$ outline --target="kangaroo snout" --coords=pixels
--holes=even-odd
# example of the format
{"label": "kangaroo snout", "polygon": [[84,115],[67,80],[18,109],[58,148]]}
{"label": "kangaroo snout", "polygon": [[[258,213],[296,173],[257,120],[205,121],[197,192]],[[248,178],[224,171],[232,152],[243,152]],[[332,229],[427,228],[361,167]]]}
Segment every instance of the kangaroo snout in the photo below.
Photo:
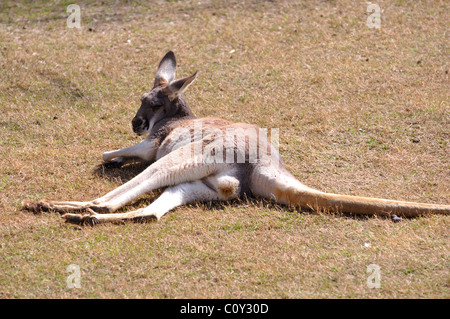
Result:
{"label": "kangaroo snout", "polygon": [[146,120],[140,117],[134,117],[132,121],[132,126],[133,132],[139,135],[141,135],[147,125]]}

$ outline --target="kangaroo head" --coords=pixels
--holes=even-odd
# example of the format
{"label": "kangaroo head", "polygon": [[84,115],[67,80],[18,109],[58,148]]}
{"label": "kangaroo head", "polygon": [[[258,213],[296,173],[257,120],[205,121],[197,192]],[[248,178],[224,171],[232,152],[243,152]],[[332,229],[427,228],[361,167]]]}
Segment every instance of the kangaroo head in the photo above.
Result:
{"label": "kangaroo head", "polygon": [[154,81],[154,86],[150,92],[144,94],[141,99],[141,105],[132,121],[132,127],[134,132],[139,135],[150,133],[155,125],[164,119],[176,118],[192,114],[182,94],[186,89],[194,80],[197,76],[197,72],[190,76],[174,81],[176,69],[176,60],[173,52],[169,51],[163,58],[160,63]]}

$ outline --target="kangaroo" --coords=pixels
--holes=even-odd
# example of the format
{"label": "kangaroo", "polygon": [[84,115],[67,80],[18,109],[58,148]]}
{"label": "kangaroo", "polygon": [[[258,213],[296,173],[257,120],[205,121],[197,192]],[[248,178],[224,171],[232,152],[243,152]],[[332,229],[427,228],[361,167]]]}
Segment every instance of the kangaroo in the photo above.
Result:
{"label": "kangaroo", "polygon": [[[88,202],[42,200],[38,202],[25,201],[23,205],[24,209],[35,211],[48,210],[63,213],[62,217],[68,222],[93,225],[104,222],[158,220],[165,214],[176,207],[195,201],[226,201],[247,194],[270,199],[280,204],[297,206],[301,209],[318,210],[364,215],[375,215],[399,218],[396,215],[407,217],[431,214],[449,215],[450,205],[428,204],[334,194],[322,192],[304,185],[287,171],[277,150],[268,140],[266,131],[254,125],[230,122],[219,118],[210,117],[197,119],[189,107],[183,94],[196,78],[197,73],[175,81],[176,61],[173,51],[168,51],[159,64],[151,91],[142,96],[141,105],[132,121],[132,130],[139,135],[149,134],[144,140],[136,145],[113,151],[105,152],[103,156],[104,163],[121,165],[133,157],[154,162],[137,176],[114,190],[99,198]],[[153,190],[166,187],[160,196],[147,207],[124,213],[112,213],[142,195]]]}

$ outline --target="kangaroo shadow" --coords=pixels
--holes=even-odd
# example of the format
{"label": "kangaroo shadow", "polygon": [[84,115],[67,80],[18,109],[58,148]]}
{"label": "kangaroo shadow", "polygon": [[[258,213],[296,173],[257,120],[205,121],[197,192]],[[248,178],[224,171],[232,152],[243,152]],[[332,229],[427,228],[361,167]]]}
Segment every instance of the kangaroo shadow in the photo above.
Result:
{"label": "kangaroo shadow", "polygon": [[115,182],[122,184],[127,182],[142,172],[153,163],[149,161],[144,161],[137,159],[129,159],[126,163],[106,162],[100,164],[94,169],[93,174],[96,177],[109,180]]}

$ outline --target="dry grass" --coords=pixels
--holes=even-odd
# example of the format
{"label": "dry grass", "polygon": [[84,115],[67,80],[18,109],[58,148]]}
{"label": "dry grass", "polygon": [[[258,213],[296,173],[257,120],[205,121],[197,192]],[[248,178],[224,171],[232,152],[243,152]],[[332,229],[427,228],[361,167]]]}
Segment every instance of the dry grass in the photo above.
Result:
{"label": "dry grass", "polygon": [[[81,228],[63,224],[58,216],[50,214],[36,215],[20,211],[21,201],[45,198],[83,200],[97,198],[138,173],[144,165],[104,171],[100,166],[102,152],[134,144],[141,139],[131,133],[130,122],[139,105],[139,97],[150,88],[158,61],[169,48],[177,52],[179,77],[199,69],[201,73],[186,95],[197,116],[215,115],[235,121],[251,122],[267,128],[280,128],[280,150],[290,171],[308,185],[332,192],[436,203],[450,204],[449,121],[449,89],[448,6],[438,1],[377,1],[382,9],[382,27],[378,30],[366,27],[366,2],[349,1],[159,1],[155,3],[110,1],[76,1],[81,7],[82,29],[66,28],[66,6],[73,1],[1,1],[0,11],[0,298],[81,297],[234,298],[450,298],[448,217],[421,218],[395,223],[382,219],[358,219],[322,214],[306,214],[254,199],[221,204],[200,203],[176,209],[159,223],[114,225]],[[66,266],[77,263],[81,269],[81,289],[66,289]],[[370,263],[381,266],[381,289],[368,289],[366,268]],[[134,207],[146,205],[156,196],[156,192],[143,197]]]}

